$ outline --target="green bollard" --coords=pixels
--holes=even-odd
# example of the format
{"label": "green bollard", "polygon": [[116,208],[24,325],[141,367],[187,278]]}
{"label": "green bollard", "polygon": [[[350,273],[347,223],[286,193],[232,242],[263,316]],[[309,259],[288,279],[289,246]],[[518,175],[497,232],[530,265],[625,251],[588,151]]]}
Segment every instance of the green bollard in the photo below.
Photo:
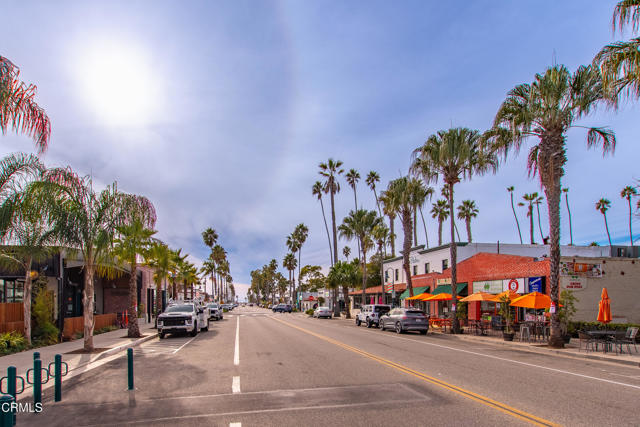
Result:
{"label": "green bollard", "polygon": [[134,388],[134,383],[133,362],[133,351],[132,347],[127,349],[128,369],[128,390],[133,390]]}
{"label": "green bollard", "polygon": [[36,351],[36,352],[33,353],[34,362],[36,359],[40,359],[40,353]]}
{"label": "green bollard", "polygon": [[8,386],[7,390],[9,395],[13,397],[14,401],[17,401],[17,384],[16,386],[17,381],[16,376],[17,378],[16,367],[12,366],[9,366],[7,372],[8,382]]}
{"label": "green bollard", "polygon": [[61,372],[62,366],[62,358],[60,354],[56,354],[54,360],[55,367],[54,388],[54,401],[57,402],[61,401],[62,396],[61,385],[62,381],[61,380],[62,376]]}
{"label": "green bollard", "polygon": [[11,395],[5,394],[0,394],[0,427],[11,427],[15,425],[14,411],[12,410],[11,405],[15,400]]}
{"label": "green bollard", "polygon": [[33,383],[33,392],[34,404],[41,403],[42,401],[42,362],[39,358],[34,360]]}

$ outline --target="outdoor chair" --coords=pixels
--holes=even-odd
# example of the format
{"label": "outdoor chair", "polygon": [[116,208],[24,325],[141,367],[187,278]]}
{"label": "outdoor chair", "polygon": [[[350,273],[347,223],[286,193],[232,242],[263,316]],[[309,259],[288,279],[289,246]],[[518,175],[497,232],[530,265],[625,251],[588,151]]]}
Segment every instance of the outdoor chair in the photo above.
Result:
{"label": "outdoor chair", "polygon": [[524,341],[526,339],[527,342],[531,342],[531,337],[530,328],[528,324],[526,323],[521,323],[520,325],[519,332],[519,336],[520,342]]}
{"label": "outdoor chair", "polygon": [[581,350],[583,345],[584,344],[586,352],[588,352],[590,347],[593,352],[593,350],[597,350],[597,346],[598,344],[597,340],[585,332],[581,331],[578,332],[579,340],[579,350]]}
{"label": "outdoor chair", "polygon": [[614,344],[616,347],[616,353],[619,347],[621,353],[622,351],[622,346],[626,344],[628,353],[630,354],[630,345],[633,345],[637,354],[638,351],[636,346],[635,339],[639,329],[638,327],[628,327],[624,337],[619,339],[614,339]]}

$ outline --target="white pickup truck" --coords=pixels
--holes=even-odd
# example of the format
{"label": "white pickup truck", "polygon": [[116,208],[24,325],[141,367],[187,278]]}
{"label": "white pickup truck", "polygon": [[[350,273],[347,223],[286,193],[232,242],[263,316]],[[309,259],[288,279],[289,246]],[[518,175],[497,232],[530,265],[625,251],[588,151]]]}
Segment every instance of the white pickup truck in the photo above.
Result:
{"label": "white pickup truck", "polygon": [[163,313],[158,316],[158,328],[159,338],[163,339],[166,333],[185,332],[189,332],[192,336],[196,336],[199,331],[208,331],[209,320],[205,313],[203,308],[196,303],[190,302],[188,303],[177,303],[169,306]]}

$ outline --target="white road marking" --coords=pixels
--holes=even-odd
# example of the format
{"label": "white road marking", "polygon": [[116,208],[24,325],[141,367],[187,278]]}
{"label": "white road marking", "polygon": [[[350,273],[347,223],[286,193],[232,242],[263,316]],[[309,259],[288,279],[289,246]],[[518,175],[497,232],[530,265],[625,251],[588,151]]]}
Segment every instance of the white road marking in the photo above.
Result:
{"label": "white road marking", "polygon": [[234,361],[234,365],[238,366],[239,364],[239,316],[237,319],[237,323],[235,340]]}
{"label": "white road marking", "polygon": [[239,393],[241,392],[240,385],[240,378],[239,376],[235,376],[233,377],[232,388],[232,393]]}
{"label": "white road marking", "polygon": [[233,422],[235,423],[231,423],[230,422],[229,427],[240,427],[243,425],[239,422]]}
{"label": "white road marking", "polygon": [[[389,337],[413,342],[419,344],[427,345],[460,352],[484,357],[513,363],[555,372],[603,382],[632,388],[636,389],[640,389],[640,386],[606,379],[591,376],[572,372],[560,369],[548,367],[510,359],[462,349],[428,342],[420,341],[413,339],[405,338],[390,334],[385,335]],[[381,335],[379,331],[364,330],[365,333],[374,333],[377,335]]]}
{"label": "white road marking", "polygon": [[196,336],[192,338],[185,343],[174,351],[172,354],[174,354],[181,350],[184,347],[188,344],[190,343],[197,338],[197,334]]}

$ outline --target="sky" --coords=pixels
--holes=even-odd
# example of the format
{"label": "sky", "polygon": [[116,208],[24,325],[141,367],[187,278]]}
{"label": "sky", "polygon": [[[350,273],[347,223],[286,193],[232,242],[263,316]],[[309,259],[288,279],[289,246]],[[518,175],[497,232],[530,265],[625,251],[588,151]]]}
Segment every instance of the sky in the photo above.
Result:
{"label": "sky", "polygon": [[[198,264],[210,254],[201,237],[202,230],[213,226],[228,253],[232,275],[241,299],[250,281],[250,271],[286,254],[286,238],[300,222],[309,226],[309,236],[302,249],[302,264],[329,265],[329,249],[319,203],[310,191],[318,178],[318,164],[330,158],[342,160],[346,170],[354,168],[364,177],[357,187],[359,206],[375,210],[375,198],[363,181],[370,169],[381,174],[380,190],[390,181],[407,173],[411,152],[438,130],[462,126],[486,131],[506,93],[518,84],[530,82],[552,64],[564,64],[572,71],[591,60],[604,44],[630,37],[611,32],[611,17],[615,1],[589,0],[566,1],[544,0],[511,2],[371,1],[61,1],[57,2],[0,0],[4,24],[0,28],[0,53],[20,68],[23,81],[38,85],[37,103],[47,111],[53,125],[49,150],[41,157],[49,167],[70,165],[79,175],[91,174],[97,186],[117,181],[119,190],[145,196],[153,202],[158,213],[157,236],[174,248],[181,248]],[[607,243],[603,217],[593,206],[603,196],[612,201],[607,217],[613,242],[628,243],[628,206],[618,193],[626,185],[637,184],[637,102],[625,102],[619,112],[601,108],[578,124],[611,127],[618,138],[614,156],[586,149],[585,129],[575,128],[567,134],[568,160],[562,185],[569,188],[574,244]],[[456,200],[473,199],[480,210],[472,225],[474,242],[515,242],[519,241],[506,187],[514,185],[516,201],[525,193],[542,192],[539,183],[526,174],[526,149],[503,162],[496,174],[473,178],[456,186]],[[36,152],[31,139],[11,132],[0,136],[0,156],[16,151]],[[353,192],[341,178],[341,191],[336,197],[336,216],[338,223],[354,206]],[[568,222],[564,203],[561,212],[561,243],[569,243]],[[516,207],[525,240],[529,234],[525,208]],[[437,240],[437,223],[428,217],[427,230],[431,245]],[[542,227],[547,230],[547,208],[541,205]],[[420,223],[419,244],[426,243]],[[341,247],[353,243],[339,240]]]}

